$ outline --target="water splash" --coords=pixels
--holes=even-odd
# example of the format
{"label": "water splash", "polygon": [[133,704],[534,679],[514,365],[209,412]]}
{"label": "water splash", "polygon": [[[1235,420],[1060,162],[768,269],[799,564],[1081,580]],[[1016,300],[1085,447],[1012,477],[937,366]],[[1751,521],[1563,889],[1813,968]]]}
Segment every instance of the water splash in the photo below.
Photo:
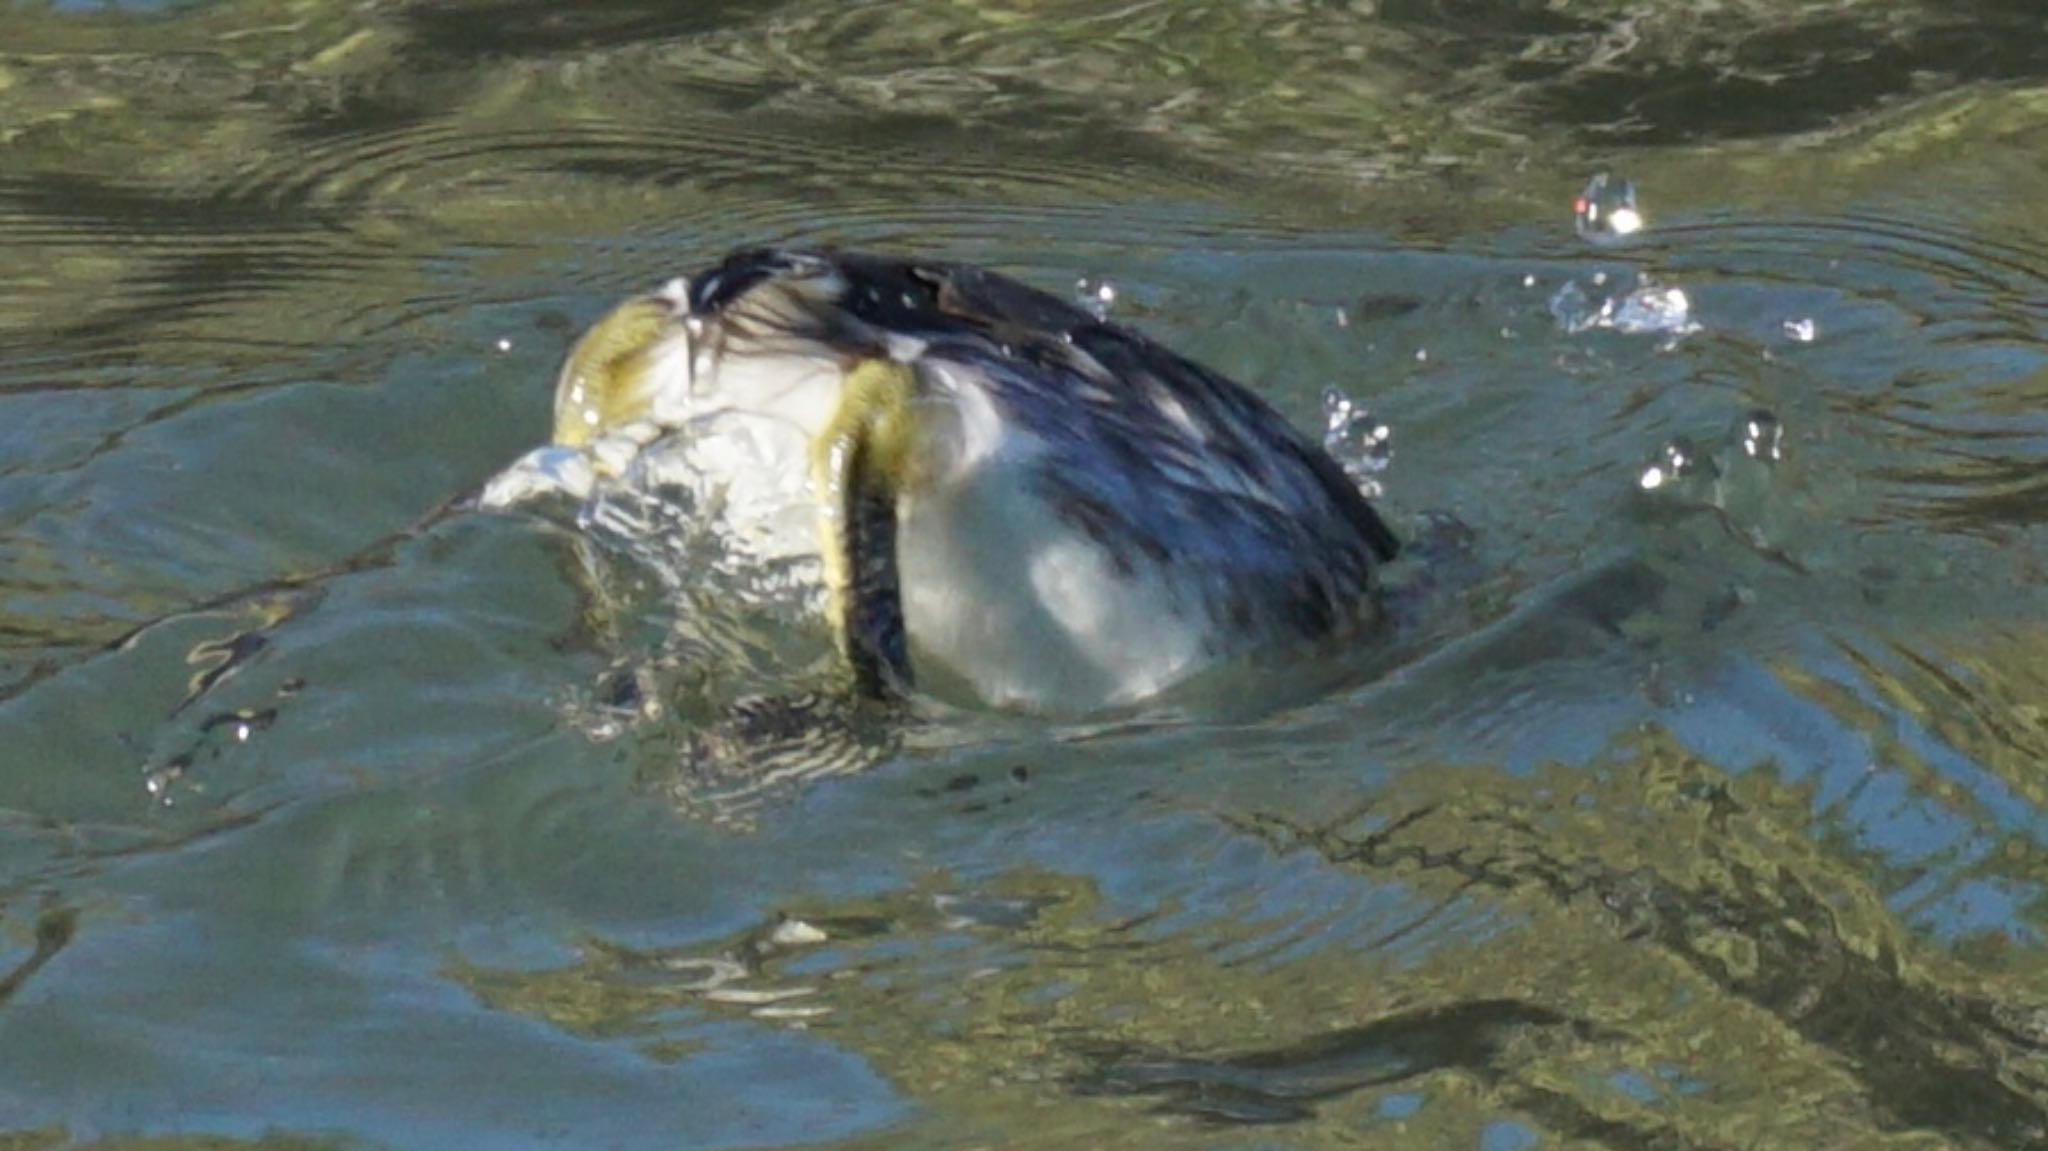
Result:
{"label": "water splash", "polygon": [[1380,477],[1390,464],[1392,455],[1391,429],[1337,387],[1327,387],[1322,395],[1325,418],[1324,448],[1366,496],[1376,497],[1384,493]]}
{"label": "water splash", "polygon": [[1750,502],[1771,482],[1770,473],[1787,458],[1784,425],[1774,413],[1760,408],[1745,413],[1719,442],[1705,448],[1685,437],[1677,437],[1662,445],[1638,476],[1638,486],[1645,492],[1663,493],[1665,497],[1733,511]]}
{"label": "water splash", "polygon": [[486,510],[503,510],[538,504],[553,497],[577,503],[588,499],[598,480],[590,453],[560,445],[548,445],[532,450],[487,482],[478,499],[479,507]]}
{"label": "water splash", "polygon": [[[1661,285],[1649,272],[1636,272],[1632,287],[1610,289],[1607,272],[1595,272],[1585,285],[1570,279],[1551,296],[1550,309],[1559,326],[1570,335],[1593,329],[1610,329],[1628,334],[1660,334],[1674,340],[1701,329],[1692,314],[1692,300],[1682,287]],[[1646,226],[1633,183],[1605,172],[1595,175],[1573,202],[1575,232],[1580,238],[1600,246],[1615,246],[1640,234]],[[1533,275],[1524,278],[1524,287],[1533,287],[1537,281]]]}
{"label": "water splash", "polygon": [[1803,566],[1785,548],[1797,531],[1797,514],[1786,503],[1779,471],[1789,456],[1784,426],[1775,413],[1759,408],[1744,413],[1720,439],[1704,446],[1681,436],[1662,444],[1637,476],[1637,486],[1649,499],[1668,507],[1711,511],[1719,515],[1730,532],[1759,553],[1799,569]]}
{"label": "water splash", "polygon": [[1575,280],[1567,281],[1551,298],[1549,306],[1556,323],[1569,335],[1597,329],[1609,329],[1626,334],[1662,334],[1673,340],[1703,329],[1693,316],[1691,298],[1682,288],[1660,284],[1648,273],[1636,273],[1633,286],[1624,291],[1607,292],[1604,272],[1591,278],[1592,292]]}

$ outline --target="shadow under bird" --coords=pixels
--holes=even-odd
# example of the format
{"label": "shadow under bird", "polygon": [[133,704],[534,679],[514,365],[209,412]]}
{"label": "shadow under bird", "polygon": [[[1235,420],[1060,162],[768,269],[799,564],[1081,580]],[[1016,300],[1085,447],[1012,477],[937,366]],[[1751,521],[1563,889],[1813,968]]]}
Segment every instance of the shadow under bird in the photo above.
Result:
{"label": "shadow under bird", "polygon": [[975,266],[838,252],[758,249],[735,253],[712,268],[621,304],[583,335],[560,372],[552,443],[493,480],[484,501],[501,507],[547,489],[582,498],[604,483],[685,478],[694,490],[714,492],[719,531],[739,550],[766,559],[817,560],[822,604],[858,696],[897,699],[926,672],[953,679],[996,708],[1067,715],[1140,702],[1223,662],[1293,654],[1361,634],[1377,622],[1376,570],[1398,552],[1396,538],[1337,462],[1248,389],[1122,325]]}

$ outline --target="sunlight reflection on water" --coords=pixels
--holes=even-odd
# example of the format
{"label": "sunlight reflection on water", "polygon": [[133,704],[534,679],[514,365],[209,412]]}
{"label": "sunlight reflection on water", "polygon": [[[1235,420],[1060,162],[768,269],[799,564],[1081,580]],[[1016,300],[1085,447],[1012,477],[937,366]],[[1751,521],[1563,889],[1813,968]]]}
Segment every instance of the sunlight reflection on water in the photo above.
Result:
{"label": "sunlight reflection on water", "polygon": [[[0,63],[0,405],[0,716],[13,740],[0,784],[0,1125],[32,1146],[208,1133],[283,1147],[298,1133],[395,1146],[1214,1146],[1222,1139],[1342,1147],[1369,1130],[1407,1145],[2038,1146],[2048,1143],[2041,898],[2048,871],[2042,608],[2048,226],[2032,209],[2042,62],[1997,14],[1897,5],[1876,30],[1753,5],[1716,7],[1777,64],[1777,96],[1744,104],[1750,56],[1709,77],[1684,70],[1712,22],[1686,4],[1635,14],[1633,55],[1607,39],[1606,6],[1471,16],[1439,4],[1319,25],[1280,8],[1145,7],[1119,35],[1073,6],[691,6],[307,8],[291,30],[230,2],[150,18],[21,12]],[[777,795],[743,832],[692,815],[677,750],[733,697],[789,684],[829,656],[830,639],[707,541],[659,530],[660,555],[595,560],[591,524],[469,512],[458,502],[546,434],[549,382],[572,336],[623,294],[764,239],[846,243],[984,262],[1132,324],[1248,383],[1373,484],[1411,549],[1389,577],[1398,625],[1382,643],[1278,674],[1228,674],[1173,709],[1065,726],[945,709],[861,772]],[[1901,108],[1868,55],[2007,86]],[[1559,205],[1603,168],[1602,219],[1626,200],[1649,224],[1590,246]]]}

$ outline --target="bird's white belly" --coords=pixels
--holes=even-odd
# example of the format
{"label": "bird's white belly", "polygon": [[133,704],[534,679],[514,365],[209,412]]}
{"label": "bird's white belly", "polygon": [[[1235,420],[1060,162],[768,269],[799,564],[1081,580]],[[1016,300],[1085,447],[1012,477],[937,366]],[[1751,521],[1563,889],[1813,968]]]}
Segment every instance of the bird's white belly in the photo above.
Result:
{"label": "bird's white belly", "polygon": [[1124,704],[1150,696],[1195,672],[1205,656],[1204,621],[1178,613],[1162,570],[1142,565],[1122,573],[1100,546],[1057,517],[1016,475],[997,467],[963,482],[923,490],[904,505],[898,538],[905,621],[917,663],[938,662],[991,705],[1035,712],[1068,713]]}
{"label": "bird's white belly", "polygon": [[[1164,571],[1142,564],[1122,574],[1103,549],[1047,506],[1031,485],[1031,446],[1003,433],[975,452],[943,451],[899,503],[898,574],[914,667],[960,680],[992,706],[1036,712],[1076,712],[1129,703],[1155,694],[1197,670],[1204,657],[1204,625],[1175,611]],[[691,477],[717,513],[727,545],[760,559],[781,561],[818,554],[819,507],[808,477],[806,438],[786,422],[728,413],[697,428],[666,483]]]}

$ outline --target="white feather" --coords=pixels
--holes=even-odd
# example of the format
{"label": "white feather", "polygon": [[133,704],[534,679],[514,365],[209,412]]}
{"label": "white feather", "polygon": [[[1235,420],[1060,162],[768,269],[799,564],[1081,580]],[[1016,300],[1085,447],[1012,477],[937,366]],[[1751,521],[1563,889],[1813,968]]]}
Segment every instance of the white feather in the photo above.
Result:
{"label": "white feather", "polygon": [[971,373],[946,365],[934,365],[935,396],[924,415],[926,454],[922,479],[900,508],[899,563],[906,625],[917,656],[938,662],[992,705],[1029,711],[1067,712],[1128,703],[1154,694],[1197,669],[1205,639],[1199,620],[1165,610],[1172,596],[1157,568],[1121,574],[1101,548],[1059,517],[1030,484],[1040,449],[1027,434],[1000,418]]}

